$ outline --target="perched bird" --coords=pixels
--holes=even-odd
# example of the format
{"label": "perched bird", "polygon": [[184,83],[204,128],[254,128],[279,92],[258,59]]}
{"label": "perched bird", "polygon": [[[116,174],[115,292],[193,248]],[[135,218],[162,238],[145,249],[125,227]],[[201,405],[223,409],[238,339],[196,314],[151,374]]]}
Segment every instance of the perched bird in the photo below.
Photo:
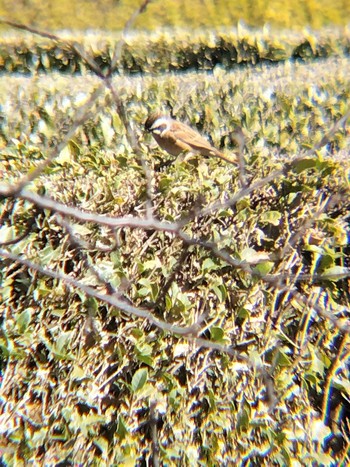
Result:
{"label": "perched bird", "polygon": [[151,133],[159,146],[173,156],[177,156],[184,152],[197,152],[204,156],[215,156],[231,163],[236,163],[236,159],[235,155],[227,156],[215,148],[204,138],[196,131],[185,124],[173,119],[168,116],[157,113],[152,113],[147,119],[145,123],[145,130]]}

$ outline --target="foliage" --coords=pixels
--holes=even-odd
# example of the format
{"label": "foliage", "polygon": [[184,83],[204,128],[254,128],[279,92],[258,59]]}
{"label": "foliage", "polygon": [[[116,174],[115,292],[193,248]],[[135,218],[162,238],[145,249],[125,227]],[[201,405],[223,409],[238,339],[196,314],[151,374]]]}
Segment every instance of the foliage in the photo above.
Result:
{"label": "foliage", "polygon": [[[190,246],[172,232],[126,227],[113,230],[91,222],[79,222],[24,200],[20,196],[1,200],[3,225],[0,230],[0,241],[8,244],[7,250],[80,281],[103,293],[109,285],[118,289],[122,300],[152,312],[155,317],[182,326],[200,322],[202,339],[236,349],[238,357],[199,345],[195,337],[166,333],[143,319],[124,312],[61,281],[4,258],[1,263],[2,323],[0,341],[2,373],[0,426],[3,435],[0,448],[8,465],[65,463],[77,465],[146,465],[155,454],[154,442],[160,444],[159,458],[164,465],[316,465],[347,464],[350,437],[344,413],[349,392],[347,373],[349,301],[349,136],[347,124],[341,126],[328,144],[314,150],[336,121],[347,112],[350,95],[349,59],[335,58],[311,64],[286,63],[271,67],[262,66],[233,73],[222,71],[158,77],[118,77],[112,80],[125,105],[151,171],[154,216],[165,222],[184,222],[185,234],[202,242]],[[82,210],[116,217],[132,215],[144,218],[148,198],[144,170],[128,144],[125,129],[108,90],[91,109],[91,116],[43,175],[32,182],[30,189]],[[72,124],[75,111],[99,84],[91,75],[71,77],[53,73],[46,76],[0,78],[1,116],[0,161],[1,181],[12,181],[35,168]],[[235,150],[231,132],[238,124],[246,136],[245,175],[247,186],[284,167],[286,174],[224,206],[243,187],[238,169],[215,159],[195,157],[182,165],[163,153],[141,130],[148,112],[163,107],[210,137],[215,145],[228,152]],[[245,261],[252,267],[252,273],[230,263],[203,244],[214,245],[238,263]],[[268,382],[258,370],[266,367],[273,383],[276,400],[272,400]],[[205,213],[204,209],[219,201],[220,208]],[[239,356],[249,356],[250,367],[240,360]],[[305,157],[290,165],[295,154]]]}
{"label": "foliage", "polygon": [[[176,35],[171,31],[162,31],[151,34],[135,34],[128,37],[120,58],[116,66],[117,70],[129,73],[152,73],[170,71],[203,70],[212,70],[217,66],[229,69],[245,64],[253,65],[264,62],[278,62],[290,59],[299,60],[308,60],[347,55],[350,49],[350,37],[348,29],[325,29],[318,31],[305,31],[297,33],[283,32],[273,33],[267,28],[256,32],[239,25],[238,29],[226,31],[198,31],[179,30]],[[26,34],[16,34],[16,36],[6,35],[0,41],[0,71],[25,73],[58,71],[68,73],[84,73],[87,66],[78,53],[71,50],[68,45],[60,44],[34,36],[29,38]],[[66,40],[75,42],[88,49],[90,54],[102,69],[109,69],[115,48],[121,35],[104,33],[84,34],[71,33],[66,35]]]}

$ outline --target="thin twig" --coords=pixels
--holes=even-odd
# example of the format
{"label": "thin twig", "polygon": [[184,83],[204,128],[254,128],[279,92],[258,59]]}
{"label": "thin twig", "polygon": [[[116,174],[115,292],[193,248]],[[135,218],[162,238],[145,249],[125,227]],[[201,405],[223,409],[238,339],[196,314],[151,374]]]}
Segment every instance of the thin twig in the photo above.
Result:
{"label": "thin twig", "polygon": [[[149,311],[142,308],[136,307],[113,295],[104,294],[64,273],[44,267],[18,255],[0,249],[0,256],[21,264],[45,276],[62,281],[66,284],[82,291],[87,295],[117,308],[129,314],[146,320],[151,324],[164,331],[180,335],[184,338],[191,341],[200,348],[205,348],[218,351],[229,355],[244,365],[241,370],[253,368],[269,380],[271,379],[265,368],[261,365],[255,362],[245,355],[236,351],[229,346],[224,345],[198,337],[201,330],[197,323],[187,327],[174,325],[154,317]],[[273,400],[273,394],[270,394],[270,399]]]}
{"label": "thin twig", "polygon": [[109,71],[107,73],[106,77],[110,77],[112,74],[117,64],[121,57],[123,47],[125,43],[125,37],[134,24],[137,18],[145,11],[148,6],[153,0],[144,0],[141,4],[132,14],[125,24],[124,28],[121,34],[121,38],[117,44],[114,52]]}
{"label": "thin twig", "polygon": [[121,299],[114,294],[112,295],[104,294],[64,273],[46,268],[27,259],[2,249],[0,249],[0,256],[22,264],[31,269],[38,272],[43,275],[57,280],[61,280],[68,285],[78,289],[90,296],[109,304],[125,312],[147,320],[152,324],[165,331],[184,336],[196,335],[199,331],[196,324],[188,327],[184,327],[170,324],[156,318],[147,310],[140,308],[134,306]]}
{"label": "thin twig", "polygon": [[[267,275],[260,275],[258,271],[253,270],[250,262],[235,259],[231,254],[224,250],[219,248],[215,242],[211,242],[205,241],[200,238],[192,237],[182,230],[182,222],[174,222],[160,221],[154,218],[142,218],[131,216],[117,218],[91,213],[84,212],[79,209],[62,204],[47,197],[38,195],[28,190],[23,190],[17,197],[33,202],[36,205],[44,209],[49,209],[64,216],[72,217],[77,220],[85,222],[90,222],[109,227],[113,229],[127,227],[136,229],[153,230],[170,233],[183,241],[186,246],[196,246],[204,248],[231,266],[242,270],[249,274],[260,278],[277,287],[283,286],[283,279],[292,277],[294,276],[289,274]],[[326,275],[307,275],[299,276],[297,281],[308,280],[316,280],[335,279],[345,277],[350,274],[346,269],[340,273]],[[0,196],[1,194],[1,184],[0,186]]]}
{"label": "thin twig", "polygon": [[157,427],[157,410],[156,412],[157,403],[154,399],[150,403],[150,410],[149,421],[151,434],[152,444],[152,467],[159,467],[160,463],[159,462],[159,443]]}

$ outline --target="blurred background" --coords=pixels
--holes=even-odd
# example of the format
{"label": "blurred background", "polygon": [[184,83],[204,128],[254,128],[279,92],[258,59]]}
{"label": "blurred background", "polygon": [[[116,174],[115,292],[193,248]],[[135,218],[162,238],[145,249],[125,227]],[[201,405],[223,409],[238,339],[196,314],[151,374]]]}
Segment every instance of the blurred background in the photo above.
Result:
{"label": "blurred background", "polygon": [[[346,0],[335,0],[331,2],[327,0],[253,0],[242,0],[238,2],[226,0],[166,0],[154,0],[148,7],[146,12],[138,18],[135,24],[136,29],[153,30],[164,27],[216,27],[225,26],[229,27],[241,21],[252,27],[260,27],[267,24],[277,28],[299,29],[308,26],[312,28],[319,28],[331,25],[345,26],[349,24],[350,14],[350,2]],[[0,16],[42,27],[58,30],[67,29],[98,29],[117,30],[123,28],[125,22],[140,4],[139,0],[98,0],[64,0],[60,1],[22,0],[13,1],[0,0]]]}

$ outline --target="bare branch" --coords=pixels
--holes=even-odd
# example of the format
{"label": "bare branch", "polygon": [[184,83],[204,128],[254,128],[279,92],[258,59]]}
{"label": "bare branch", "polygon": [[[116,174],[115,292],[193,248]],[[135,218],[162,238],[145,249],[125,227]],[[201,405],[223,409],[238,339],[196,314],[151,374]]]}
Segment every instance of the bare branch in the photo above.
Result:
{"label": "bare branch", "polygon": [[[182,221],[173,223],[164,221],[160,221],[154,218],[142,218],[131,216],[117,218],[93,213],[86,213],[77,208],[71,207],[55,201],[47,197],[38,195],[28,190],[23,190],[17,197],[33,202],[35,205],[45,209],[49,209],[64,216],[72,217],[77,220],[85,222],[90,222],[109,227],[113,229],[126,227],[138,229],[153,230],[170,233],[183,241],[185,245],[201,247],[209,251],[222,260],[233,267],[241,269],[249,274],[260,278],[270,283],[276,287],[283,287],[282,281],[293,276],[289,274],[267,275],[262,275],[257,271],[252,269],[251,264],[245,261],[235,259],[226,251],[218,247],[216,243],[212,242],[204,241],[199,238],[191,237],[182,230],[184,224]],[[323,279],[327,278],[322,275],[300,275],[297,281]],[[333,276],[328,278],[346,277],[348,272],[344,271],[344,273],[331,275]],[[316,214],[310,222],[310,225],[318,219]],[[3,194],[0,184],[0,196]]]}
{"label": "bare branch", "polygon": [[111,305],[125,312],[147,320],[150,323],[165,331],[185,336],[188,335],[196,335],[199,331],[196,324],[189,327],[176,326],[155,318],[149,311],[141,308],[138,308],[115,296],[101,293],[97,291],[93,288],[80,282],[72,277],[60,272],[45,268],[38,264],[2,249],[0,249],[0,256],[20,263],[31,269],[54,279],[61,280],[66,284],[82,291],[88,295]]}
{"label": "bare branch", "polygon": [[144,0],[136,10],[132,14],[126,23],[122,32],[121,37],[115,49],[110,68],[106,76],[109,77],[111,76],[117,64],[121,57],[122,49],[125,43],[125,36],[130,30],[133,26],[137,18],[145,11],[147,7],[153,0]]}
{"label": "bare branch", "polygon": [[8,20],[4,18],[0,18],[0,23],[5,24],[14,28],[26,31],[57,42],[62,42],[62,39],[58,36],[54,34],[50,33],[46,31],[42,31],[36,28],[20,23],[14,21]]}
{"label": "bare branch", "polygon": [[[197,346],[225,353],[250,368],[254,368],[263,374],[268,378],[268,375],[263,367],[252,361],[246,356],[236,351],[230,347],[198,337],[201,330],[197,323],[187,327],[174,325],[156,318],[146,309],[136,307],[119,298],[114,295],[105,294],[97,291],[93,288],[59,271],[54,271],[48,268],[46,268],[27,259],[2,249],[0,249],[0,256],[7,259],[17,262],[43,275],[54,279],[63,281],[66,285],[71,286],[82,291],[87,295],[117,308],[129,314],[146,320],[151,324],[164,331],[180,335],[184,338],[192,341]],[[242,367],[242,370],[247,369]]]}

